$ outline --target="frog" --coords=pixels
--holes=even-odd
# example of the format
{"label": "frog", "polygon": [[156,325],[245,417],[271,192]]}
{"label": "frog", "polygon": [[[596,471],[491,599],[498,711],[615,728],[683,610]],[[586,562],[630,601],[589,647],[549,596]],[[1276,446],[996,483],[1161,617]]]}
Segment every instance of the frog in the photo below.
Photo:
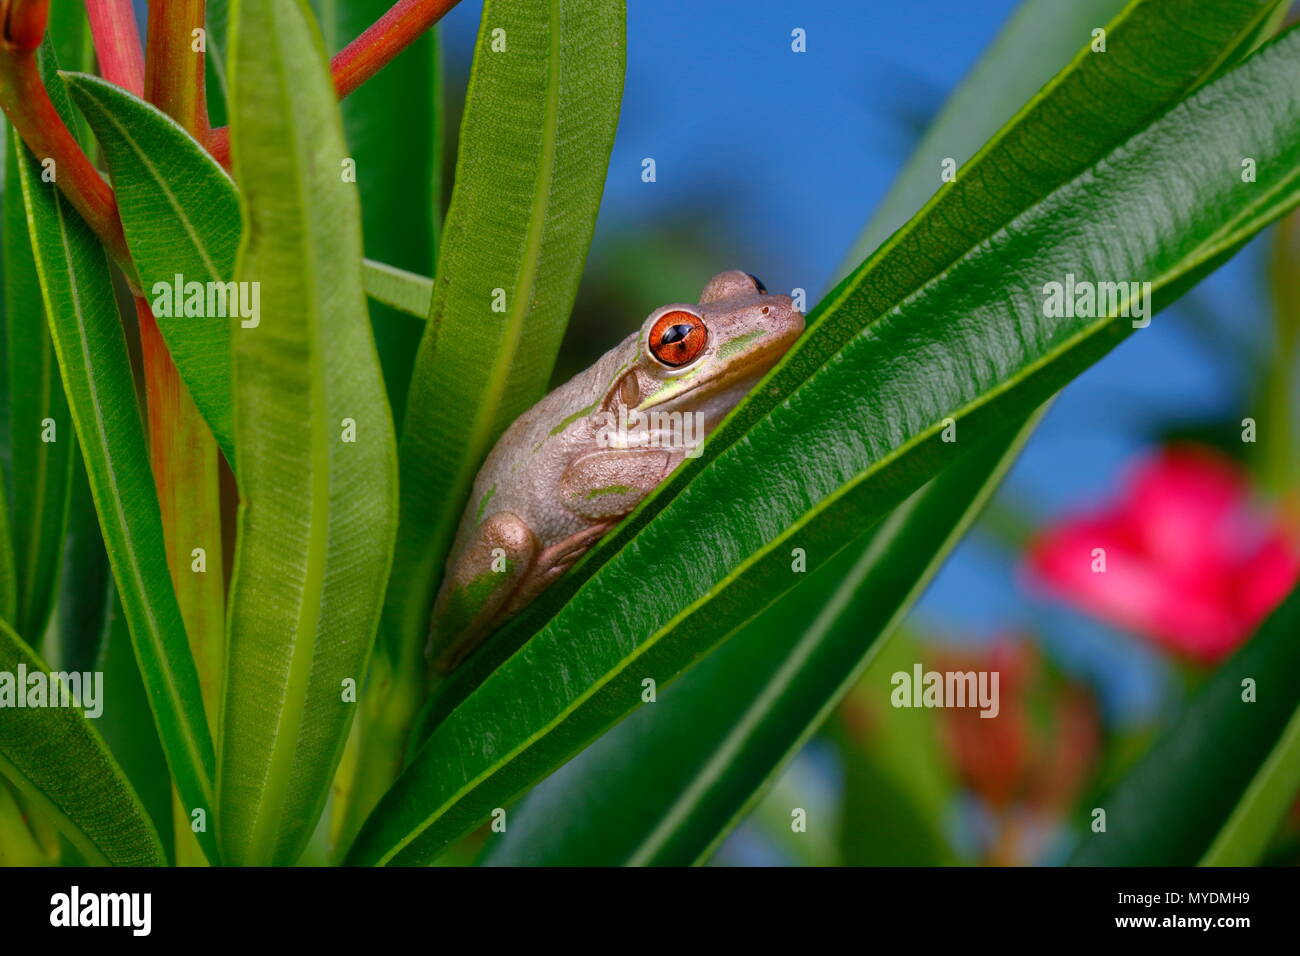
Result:
{"label": "frog", "polygon": [[545,396],[504,430],[478,471],[454,539],[432,613],[426,653],[435,674],[448,675],[496,629],[538,597],[688,458],[699,454],[702,441],[791,347],[804,330],[804,318],[788,295],[772,294],[748,271],[729,270],[711,278],[694,304],[670,303],[652,311],[638,329],[585,370]]}

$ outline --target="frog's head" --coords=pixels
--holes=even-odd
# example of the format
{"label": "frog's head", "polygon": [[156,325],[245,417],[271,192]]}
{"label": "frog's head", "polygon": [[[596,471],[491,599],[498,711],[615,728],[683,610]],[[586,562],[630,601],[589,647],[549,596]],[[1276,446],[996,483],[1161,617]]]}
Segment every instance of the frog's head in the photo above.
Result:
{"label": "frog's head", "polygon": [[711,425],[727,413],[790,347],[804,329],[804,319],[788,295],[770,295],[757,278],[738,269],[718,274],[705,287],[697,305],[669,304],[653,311],[642,326],[635,374],[624,378],[625,400],[641,410],[704,412]]}

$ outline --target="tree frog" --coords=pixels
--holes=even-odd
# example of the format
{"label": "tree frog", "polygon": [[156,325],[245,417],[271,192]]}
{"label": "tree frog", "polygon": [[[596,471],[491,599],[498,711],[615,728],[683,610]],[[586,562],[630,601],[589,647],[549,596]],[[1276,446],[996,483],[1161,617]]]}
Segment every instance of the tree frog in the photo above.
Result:
{"label": "tree frog", "polygon": [[752,275],[735,269],[711,278],[696,304],[668,304],[653,311],[638,330],[588,368],[527,410],[502,434],[477,475],[452,548],[432,617],[428,654],[438,672],[449,673],[497,626],[530,603],[688,457],[698,454],[701,440],[772,366],[804,330],[804,319],[787,295],[772,295]]}

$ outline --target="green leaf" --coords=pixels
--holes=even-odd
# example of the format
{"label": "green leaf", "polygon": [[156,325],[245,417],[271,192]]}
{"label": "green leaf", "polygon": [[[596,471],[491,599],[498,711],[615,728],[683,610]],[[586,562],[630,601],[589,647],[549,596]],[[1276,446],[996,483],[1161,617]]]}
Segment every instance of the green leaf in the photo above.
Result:
{"label": "green leaf", "polygon": [[[104,151],[113,178],[127,239],[145,291],[172,286],[178,273],[187,281],[230,281],[241,229],[238,192],[233,181],[198,143],[165,113],[117,86],[92,75],[64,73],[63,78],[80,110],[88,119]],[[220,318],[159,317],[159,325],[186,384],[229,461],[235,461],[231,427],[230,358],[231,323]],[[366,294],[396,310],[427,318],[434,280],[378,261],[364,260],[363,277]],[[395,314],[383,320],[402,321]]]}
{"label": "green leaf", "polygon": [[230,348],[232,321],[221,315],[192,316],[160,314],[159,301],[184,301],[173,294],[178,275],[182,283],[230,282],[240,235],[238,196],[230,177],[188,133],[164,113],[113,84],[88,74],[63,74],[71,94],[94,131],[108,162],[127,241],[146,297],[153,303],[153,311],[175,365],[228,461],[235,465],[231,407]]}
{"label": "green leaf", "polygon": [[136,792],[157,829],[169,859],[174,861],[173,790],[164,752],[154,725],[147,694],[132,648],[129,630],[113,582],[108,579],[103,600],[97,595],[87,595],[88,601],[103,609],[95,642],[99,653],[92,668],[104,674],[104,697],[113,703],[97,723],[97,728]]}
{"label": "green leaf", "polygon": [[[93,723],[77,706],[37,706],[0,719],[0,770],[25,794],[52,813],[61,830],[89,861],[117,865],[162,865],[166,860],[157,832]],[[31,689],[30,675],[45,674],[42,684],[52,685],[47,666],[6,623],[0,621],[0,676],[0,695],[23,693]],[[113,702],[87,696],[71,701],[108,708]],[[29,686],[19,687],[15,682],[25,678]],[[13,700],[6,700],[5,709],[16,706]],[[87,674],[78,676],[77,687]]]}
{"label": "green leaf", "polygon": [[214,129],[228,124],[226,100],[227,96],[226,57],[230,5],[228,0],[207,0],[205,11],[207,38],[207,66],[206,89],[210,123]]}
{"label": "green leaf", "polygon": [[372,298],[398,311],[423,319],[428,318],[433,294],[433,280],[425,276],[409,272],[387,264],[368,259],[363,262],[363,274],[366,293]]}
{"label": "green leaf", "polygon": [[16,593],[16,585],[17,575],[15,570],[11,535],[9,525],[9,498],[5,485],[4,470],[0,468],[0,620],[11,621],[15,618],[17,604]]}
{"label": "green leaf", "polygon": [[6,147],[3,210],[4,296],[7,321],[7,383],[11,449],[12,513],[11,533],[14,561],[16,607],[12,615],[3,615],[21,633],[30,635],[34,646],[39,646],[48,621],[58,584],[76,444],[68,406],[48,328],[30,241],[14,149],[17,137],[11,136]]}
{"label": "green leaf", "polygon": [[[401,440],[401,527],[385,616],[384,635],[395,658],[419,662],[430,607],[455,528],[477,468],[503,429],[544,394],[576,292],[597,213],[618,115],[624,67],[624,9],[614,0],[486,0],[461,130],[454,190],[441,243],[431,317],[420,342]],[[506,50],[493,52],[493,31],[504,31]]]}
{"label": "green leaf", "polygon": [[75,670],[93,670],[107,630],[106,625],[114,592],[111,571],[83,462],[79,459],[75,462],[62,574],[56,609],[58,626],[60,666]]}
{"label": "green leaf", "polygon": [[[234,421],[240,463],[238,536],[230,601],[230,642],[221,745],[218,828],[226,860],[234,864],[292,864],[306,844],[324,805],[355,708],[344,693],[346,680],[364,680],[390,563],[396,518],[395,439],[362,291],[360,214],[356,187],[339,180],[340,161],[346,154],[338,109],[319,37],[302,0],[234,3],[231,20],[230,97],[233,166],[247,226],[235,273],[237,281],[261,283],[263,321],[256,328],[236,329],[233,338]],[[347,419],[353,422],[355,442],[343,438]]]}
{"label": "green leaf", "polygon": [[[438,32],[436,25],[341,103],[345,133],[360,192],[365,254],[402,269],[426,275],[434,271],[436,238],[441,221],[443,114]],[[402,320],[388,307],[371,307],[372,325],[396,424],[403,420],[412,370],[422,329]],[[315,0],[327,51],[333,55],[378,19],[391,7],[391,0]],[[420,315],[428,315],[427,303]]]}
{"label": "green leaf", "polygon": [[1205,866],[1245,866],[1258,864],[1287,812],[1293,807],[1296,794],[1300,789],[1300,708],[1296,709],[1278,740],[1200,863]]}
{"label": "green leaf", "polygon": [[[1300,60],[1300,35],[1294,29],[1181,104],[880,314],[856,273],[819,307],[823,316],[720,429],[732,438],[684,465],[613,537],[613,544],[599,546],[598,576],[577,575],[577,592],[561,587],[562,609],[441,723],[361,831],[350,857],[357,863],[422,863],[506,799],[539,779],[636,706],[643,676],[665,682],[789,589],[791,548],[804,548],[810,572],[955,458],[960,441],[980,440],[1032,410],[1130,333],[1133,319],[1105,306],[1094,319],[1045,315],[1045,285],[1072,275],[1089,282],[1150,281],[1156,312],[1300,200],[1300,91],[1292,80]],[[1240,180],[1244,143],[1265,173],[1256,184]],[[777,403],[756,421],[747,407]],[[959,442],[942,440],[954,428]]]}
{"label": "green leaf", "polygon": [[[1297,784],[1296,731],[1300,701],[1300,595],[1299,587],[1272,613],[1255,635],[1200,688],[1178,721],[1098,805],[1106,811],[1106,832],[1094,833],[1087,826],[1070,864],[1088,866],[1188,866],[1197,864],[1230,865],[1256,862],[1283,813],[1292,805]],[[1255,682],[1257,699],[1245,701],[1247,680]]]}
{"label": "green leaf", "polygon": [[[198,679],[166,564],[162,526],[130,364],[105,255],[91,231],[62,196],[55,184],[42,182],[37,160],[26,149],[19,167],[35,259],[51,333],[94,500],[132,640],[173,779],[188,808],[211,810],[215,758],[199,691]],[[62,115],[71,116],[71,109],[47,49],[41,52],[46,87]],[[210,833],[199,835],[210,858],[215,858],[215,844]]]}
{"label": "green leaf", "polygon": [[[84,3],[55,2],[50,5],[48,32],[57,62],[66,68],[89,72],[95,68],[95,52],[93,38]],[[82,116],[76,115],[68,125],[84,150],[90,151],[94,141]]]}
{"label": "green leaf", "polygon": [[[506,835],[497,837],[484,863],[492,865],[688,865],[704,861],[843,697],[931,580],[1014,460],[1032,428],[1032,423],[1008,438],[993,439],[970,452],[895,511],[862,545],[848,546],[660,696],[659,702],[641,707],[566,768],[541,785],[511,815]],[[560,811],[572,806],[586,806],[582,815]]]}

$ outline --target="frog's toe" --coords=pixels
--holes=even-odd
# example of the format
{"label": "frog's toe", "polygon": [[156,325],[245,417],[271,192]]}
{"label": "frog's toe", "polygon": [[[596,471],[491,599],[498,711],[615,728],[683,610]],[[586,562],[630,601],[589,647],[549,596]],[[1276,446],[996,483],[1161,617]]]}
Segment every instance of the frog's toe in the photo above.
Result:
{"label": "frog's toe", "polygon": [[500,620],[519,584],[533,566],[538,550],[538,540],[525,522],[512,512],[498,512],[481,523],[470,541],[449,568],[436,602],[431,623],[428,653],[436,668],[443,673],[451,672],[480,643]]}

